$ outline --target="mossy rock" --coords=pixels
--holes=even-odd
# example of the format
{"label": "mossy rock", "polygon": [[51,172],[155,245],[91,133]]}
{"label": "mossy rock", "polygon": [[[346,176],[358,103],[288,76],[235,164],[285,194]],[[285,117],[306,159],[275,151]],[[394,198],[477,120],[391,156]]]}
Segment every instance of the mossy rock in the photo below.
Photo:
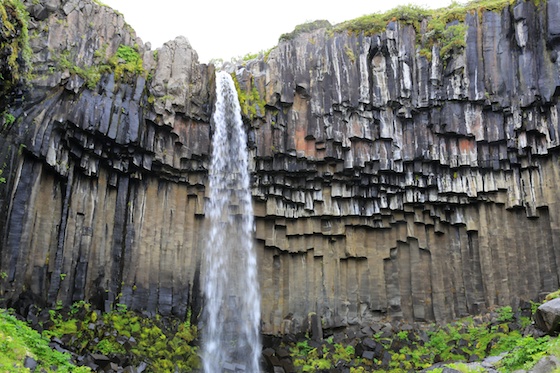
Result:
{"label": "mossy rock", "polygon": [[0,4],[0,17],[1,21],[0,36],[0,108],[3,108],[15,90],[16,86],[24,84],[31,76],[31,65],[30,61],[32,53],[29,41],[28,27],[29,15],[23,3],[19,0],[3,0]]}
{"label": "mossy rock", "polygon": [[325,20],[315,20],[317,21],[308,22],[303,24],[297,25],[293,31],[289,33],[282,34],[279,39],[281,41],[291,40],[298,36],[302,34],[311,32],[320,29],[324,28],[328,29],[333,28],[329,21]]}

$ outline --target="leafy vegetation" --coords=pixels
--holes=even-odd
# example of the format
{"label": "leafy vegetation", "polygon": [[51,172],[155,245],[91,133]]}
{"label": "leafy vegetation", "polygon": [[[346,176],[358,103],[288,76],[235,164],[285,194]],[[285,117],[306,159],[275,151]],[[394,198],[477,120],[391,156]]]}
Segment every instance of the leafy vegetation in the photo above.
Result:
{"label": "leafy vegetation", "polygon": [[[504,354],[496,367],[502,372],[510,372],[519,369],[529,370],[538,360],[547,355],[560,356],[560,340],[548,336],[537,338],[522,335],[520,330],[530,322],[528,318],[521,316],[510,307],[502,307],[494,311],[492,317],[468,317],[443,326],[427,325],[425,329],[402,330],[389,337],[381,333],[373,335],[368,343],[368,351],[375,351],[374,357],[363,355],[365,340],[350,339],[335,343],[333,335],[321,342],[302,340],[284,345],[290,352],[294,366],[298,372],[313,372],[346,367],[351,373],[416,371],[428,368],[437,362],[444,362],[446,366],[462,372],[478,372],[477,368],[465,363],[474,357],[479,361],[488,356]],[[156,318],[146,318],[128,310],[125,305],[117,304],[113,312],[105,313],[93,309],[87,302],[77,302],[68,309],[59,304],[48,312],[49,320],[42,325],[43,331],[41,335],[5,311],[0,311],[0,370],[8,372],[24,371],[23,364],[26,357],[31,357],[47,372],[52,372],[53,366],[57,366],[57,372],[88,372],[89,368],[73,366],[69,356],[52,350],[48,346],[49,339],[56,338],[67,341],[66,347],[78,354],[92,352],[128,360],[134,365],[146,362],[149,371],[166,372],[189,372],[200,367],[196,344],[197,330],[189,321]],[[435,368],[433,372],[442,372],[444,368]]]}
{"label": "leafy vegetation", "polygon": [[70,356],[49,348],[49,340],[56,338],[67,341],[65,347],[78,354],[84,354],[88,352],[104,354],[109,357],[119,357],[120,361],[128,361],[135,365],[146,363],[149,371],[156,372],[188,372],[199,368],[200,364],[196,346],[197,328],[188,321],[180,321],[175,319],[147,318],[130,311],[122,304],[115,310],[106,314],[94,309],[87,302],[77,302],[70,308],[63,308],[59,303],[55,308],[48,311],[49,320],[42,323],[43,331],[41,335],[5,310],[0,310],[0,372],[21,372],[30,370],[23,368],[26,357],[34,358],[38,364],[37,371],[52,372],[90,372],[90,368],[74,366],[70,361]]}
{"label": "leafy vegetation", "polygon": [[75,74],[85,80],[86,86],[90,89],[95,89],[103,74],[107,73],[114,72],[116,80],[122,80],[128,77],[144,74],[143,61],[137,49],[126,45],[120,45],[115,54],[107,60],[106,53],[107,45],[105,45],[94,53],[94,65],[81,67],[75,63],[75,59],[68,50],[63,51],[59,56],[58,63],[60,68],[68,70],[71,74]]}
{"label": "leafy vegetation", "polygon": [[3,115],[4,124],[5,126],[9,126],[13,124],[14,123],[16,118],[15,118],[13,114],[6,112],[4,112]]}
{"label": "leafy vegetation", "polygon": [[294,358],[294,366],[299,368],[304,372],[314,372],[318,370],[330,369],[339,362],[343,361],[350,364],[355,356],[355,349],[352,345],[344,346],[338,343],[333,344],[331,339],[328,344],[323,345],[322,349],[314,348],[310,347],[307,341],[299,342],[289,350]]}
{"label": "leafy vegetation", "polygon": [[4,112],[0,114],[0,132],[6,129],[11,127],[16,121],[16,117],[7,110],[4,111]]}
{"label": "leafy vegetation", "polygon": [[61,69],[67,70],[72,74],[78,75],[80,77],[85,80],[86,84],[89,89],[94,89],[97,85],[103,73],[107,73],[111,71],[110,65],[105,64],[101,64],[83,67],[76,65],[70,55],[70,51],[66,50],[60,54],[58,63]]}
{"label": "leafy vegetation", "polygon": [[83,373],[91,371],[88,367],[78,367],[70,363],[70,355],[53,350],[48,345],[48,339],[42,336],[37,332],[5,310],[0,310],[0,371],[5,372],[22,372],[30,370],[24,367],[26,356],[37,361],[37,371],[52,372],[70,372]]}
{"label": "leafy vegetation", "polygon": [[116,78],[120,79],[127,74],[135,75],[139,75],[144,73],[143,65],[143,61],[139,54],[138,49],[128,46],[124,45],[120,45],[116,53],[109,61],[109,62],[114,69]]}
{"label": "leafy vegetation", "polygon": [[92,310],[90,304],[83,302],[77,302],[69,311],[59,310],[49,310],[50,322],[44,326],[43,337],[48,338],[56,337],[61,338],[70,337],[70,347],[78,353],[89,351],[104,354],[108,356],[122,355],[132,359],[133,364],[147,363],[151,371],[160,372],[188,372],[198,368],[200,364],[197,352],[197,347],[193,343],[197,336],[197,328],[188,321],[170,320],[163,321],[160,317],[152,318],[142,317],[127,309],[125,305],[117,305],[116,310],[102,314],[96,310]]}
{"label": "leafy vegetation", "polygon": [[262,50],[256,53],[247,53],[240,59],[244,62],[245,62],[261,57],[263,58],[265,62],[268,60],[268,57],[271,52],[274,48],[270,48],[266,50]]}
{"label": "leafy vegetation", "polygon": [[[463,372],[477,372],[477,368],[472,368],[465,363],[474,357],[481,360],[488,356],[505,354],[498,366],[499,372],[509,372],[519,369],[530,369],[539,359],[548,354],[560,356],[560,341],[547,336],[540,338],[522,335],[520,329],[530,324],[529,318],[517,316],[509,306],[497,309],[493,321],[485,321],[481,318],[468,317],[440,327],[429,326],[426,332],[417,331],[401,331],[388,338],[378,334],[371,337],[382,352],[377,352],[373,359],[367,359],[356,354],[354,347],[361,341],[345,341],[344,344],[333,343],[333,337],[327,338],[319,348],[316,342],[312,343],[305,340],[287,346],[290,351],[294,365],[299,372],[315,371],[343,365],[350,368],[350,372],[390,372],[417,371],[428,368],[437,362],[445,362],[447,366]],[[437,367],[433,372],[439,372]],[[387,355],[390,359],[382,357]]]}
{"label": "leafy vegetation", "polygon": [[556,351],[558,345],[557,340],[553,341],[547,336],[535,339],[531,337],[521,337],[517,339],[512,351],[507,354],[500,362],[500,370],[503,372],[511,372],[520,369],[531,369],[537,361],[548,353],[558,354],[556,355],[560,357],[560,355]]}

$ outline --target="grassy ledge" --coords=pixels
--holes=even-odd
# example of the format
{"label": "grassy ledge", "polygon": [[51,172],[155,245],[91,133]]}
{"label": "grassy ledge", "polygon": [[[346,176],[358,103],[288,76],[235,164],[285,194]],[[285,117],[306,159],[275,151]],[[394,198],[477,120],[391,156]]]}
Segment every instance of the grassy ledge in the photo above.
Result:
{"label": "grassy ledge", "polygon": [[[290,33],[283,34],[279,41],[288,41],[303,33],[309,32],[321,28],[326,28],[330,34],[346,32],[352,34],[376,35],[385,31],[390,22],[398,22],[414,27],[417,35],[416,41],[420,54],[431,60],[432,49],[435,45],[439,46],[439,54],[444,60],[455,51],[464,47],[467,27],[464,23],[466,15],[477,13],[481,15],[486,11],[498,12],[509,6],[515,4],[515,0],[476,0],[465,3],[453,2],[447,7],[436,9],[428,9],[424,7],[415,5],[402,5],[383,13],[375,13],[363,16],[332,26],[326,21],[320,20],[299,25]],[[545,2],[540,0],[531,0],[538,8]]]}

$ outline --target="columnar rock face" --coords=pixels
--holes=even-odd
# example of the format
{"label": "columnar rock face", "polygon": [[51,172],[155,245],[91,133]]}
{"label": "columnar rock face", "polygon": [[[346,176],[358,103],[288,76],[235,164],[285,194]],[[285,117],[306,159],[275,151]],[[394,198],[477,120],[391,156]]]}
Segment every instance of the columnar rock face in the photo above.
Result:
{"label": "columnar rock face", "polygon": [[[441,321],[532,298],[559,287],[560,265],[560,162],[558,149],[560,145],[560,0],[550,0],[539,6],[521,1],[498,12],[482,11],[466,14],[466,47],[442,61],[436,44],[430,61],[418,51],[414,27],[392,21],[381,34],[366,36],[317,30],[280,43],[268,56],[231,68],[239,84],[242,99],[252,105],[245,116],[249,139],[264,332],[295,331],[305,327],[309,313],[316,313],[326,327],[367,323],[384,317],[421,321]],[[154,53],[125,26],[121,15],[87,0],[45,1],[30,6],[36,77],[23,102],[8,107],[20,121],[3,133],[1,154],[5,164],[0,205],[3,211],[0,256],[2,298],[10,304],[26,294],[53,303],[86,299],[102,306],[120,301],[135,309],[183,316],[189,307],[199,310],[201,259],[205,234],[204,215],[214,96],[214,67],[198,64],[196,53],[185,38],[176,38]],[[145,73],[123,78],[107,71],[94,83],[59,61],[66,55],[80,68],[98,63],[101,49],[109,59],[121,45],[134,45],[143,57]]]}

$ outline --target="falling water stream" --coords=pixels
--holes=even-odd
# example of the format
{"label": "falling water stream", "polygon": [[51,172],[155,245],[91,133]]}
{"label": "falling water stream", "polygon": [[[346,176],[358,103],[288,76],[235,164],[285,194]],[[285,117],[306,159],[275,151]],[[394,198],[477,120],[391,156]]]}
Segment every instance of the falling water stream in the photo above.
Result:
{"label": "falling water stream", "polygon": [[248,166],[247,137],[244,131],[237,94],[232,78],[225,72],[216,72],[216,102],[213,117],[214,130],[212,142],[212,157],[209,174],[209,198],[206,211],[208,218],[210,230],[204,253],[206,270],[205,291],[205,321],[203,333],[203,350],[204,372],[209,373],[220,373],[227,371],[259,372],[259,359],[261,348],[259,333],[260,313],[260,298],[257,277],[257,261],[253,246],[253,217]]}

